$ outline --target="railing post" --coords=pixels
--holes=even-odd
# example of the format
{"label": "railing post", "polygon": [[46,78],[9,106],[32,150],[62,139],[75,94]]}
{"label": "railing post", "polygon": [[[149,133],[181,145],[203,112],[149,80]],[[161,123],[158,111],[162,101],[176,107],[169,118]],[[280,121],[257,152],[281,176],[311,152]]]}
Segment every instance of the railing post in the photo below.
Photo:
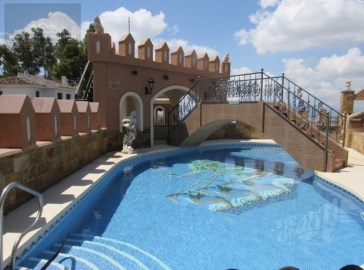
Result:
{"label": "railing post", "polygon": [[329,135],[330,124],[329,121],[329,117],[328,115],[324,116],[326,117],[326,127],[325,148],[325,153],[324,160],[325,166],[324,164],[325,168],[325,172],[327,172],[328,160],[328,151]]}
{"label": "railing post", "polygon": [[282,73],[282,80],[281,85],[282,83],[282,87],[281,90],[282,88],[281,92],[282,91],[281,95],[282,99],[283,102],[284,98],[284,95],[283,97],[284,93],[283,91],[284,89],[284,83],[285,75],[286,74]]}
{"label": "railing post", "polygon": [[346,133],[346,125],[347,119],[347,115],[345,112],[344,116],[343,127],[343,135],[342,146],[345,147]]}
{"label": "railing post", "polygon": [[169,144],[170,130],[170,117],[171,119],[170,115],[170,111],[168,111],[167,118],[167,144]]}
{"label": "railing post", "polygon": [[[0,243],[0,270],[4,269],[3,268],[3,252],[4,254],[3,247],[3,202],[0,202],[1,205],[0,210],[0,238],[1,236]],[[4,199],[5,201],[5,198]]]}
{"label": "railing post", "polygon": [[260,101],[263,101],[263,80],[264,70],[262,67],[261,72],[261,88]]}

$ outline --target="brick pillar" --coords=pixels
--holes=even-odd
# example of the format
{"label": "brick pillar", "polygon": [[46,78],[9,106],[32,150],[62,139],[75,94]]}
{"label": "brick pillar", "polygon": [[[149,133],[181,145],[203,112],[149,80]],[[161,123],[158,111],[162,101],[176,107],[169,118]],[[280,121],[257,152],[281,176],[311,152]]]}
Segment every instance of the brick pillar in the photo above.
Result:
{"label": "brick pillar", "polygon": [[231,65],[229,57],[229,55],[230,54],[226,53],[223,60],[221,64],[221,73],[227,76],[230,76],[231,69]]}
{"label": "brick pillar", "polygon": [[354,91],[350,89],[351,82],[346,82],[346,88],[345,90],[341,92],[340,111],[340,113],[345,114],[349,114],[349,115],[353,113],[355,96]]}
{"label": "brick pillar", "polygon": [[[355,95],[353,90],[351,90],[351,83],[349,80],[347,83],[346,81],[346,86],[345,90],[341,92],[340,109],[340,113],[345,115],[346,114],[350,115],[353,113],[354,105]],[[345,147],[351,147],[352,135],[352,131],[349,123],[350,121],[347,117],[346,130]],[[344,123],[342,123],[343,119],[339,118],[339,125],[343,128]]]}

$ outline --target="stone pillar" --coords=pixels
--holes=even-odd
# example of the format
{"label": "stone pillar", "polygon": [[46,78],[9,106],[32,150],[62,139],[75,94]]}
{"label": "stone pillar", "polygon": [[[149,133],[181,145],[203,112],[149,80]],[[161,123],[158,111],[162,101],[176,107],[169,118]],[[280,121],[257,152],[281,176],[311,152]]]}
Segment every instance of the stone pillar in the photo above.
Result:
{"label": "stone pillar", "polygon": [[341,92],[340,111],[341,114],[349,114],[349,115],[353,113],[354,105],[355,95],[353,90],[351,90],[351,81],[347,81],[346,84],[346,88],[345,90]]}
{"label": "stone pillar", "polygon": [[[345,84],[346,86],[345,90],[341,92],[340,111],[341,114],[346,115],[350,115],[353,113],[354,105],[355,95],[353,90],[351,90],[351,81],[347,81]],[[347,116],[346,125],[346,131],[345,146],[350,148],[351,144],[352,134],[352,130],[350,130],[350,120]],[[342,130],[344,130],[344,126],[343,119],[342,120],[340,116],[339,123],[339,124],[342,128]]]}

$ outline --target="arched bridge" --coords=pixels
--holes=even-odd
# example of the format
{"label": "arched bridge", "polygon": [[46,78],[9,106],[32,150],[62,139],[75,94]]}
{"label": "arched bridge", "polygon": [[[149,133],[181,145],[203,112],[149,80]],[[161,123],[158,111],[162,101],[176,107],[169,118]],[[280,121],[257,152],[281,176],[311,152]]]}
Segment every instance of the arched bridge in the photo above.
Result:
{"label": "arched bridge", "polygon": [[345,116],[298,86],[283,76],[271,78],[267,75],[262,72],[219,78],[199,80],[174,108],[169,116],[169,135],[168,139],[170,144],[185,146],[193,146],[199,144],[210,136],[215,131],[227,124],[237,121],[243,122],[262,132],[275,141],[303,166],[309,169],[324,171],[333,171],[338,168],[346,166],[349,152],[343,147],[343,136],[345,136]]}

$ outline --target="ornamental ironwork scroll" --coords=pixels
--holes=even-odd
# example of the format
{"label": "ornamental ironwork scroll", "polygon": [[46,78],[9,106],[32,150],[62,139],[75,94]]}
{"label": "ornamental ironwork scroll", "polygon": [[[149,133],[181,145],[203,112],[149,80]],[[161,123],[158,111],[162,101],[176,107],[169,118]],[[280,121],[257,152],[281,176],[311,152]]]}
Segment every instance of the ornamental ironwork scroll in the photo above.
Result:
{"label": "ornamental ironwork scroll", "polygon": [[243,81],[240,88],[239,89],[239,96],[242,101],[248,101],[257,100],[258,97],[260,97],[261,89],[261,88],[256,79],[252,79],[254,80]]}
{"label": "ornamental ironwork scroll", "polygon": [[307,132],[307,128],[318,128],[323,129],[329,126],[330,134],[336,135],[336,141],[341,140],[345,136],[345,116],[341,114],[284,76],[274,77],[270,77],[262,71],[260,72],[217,78],[199,79],[186,95],[182,98],[169,114],[169,124],[175,125],[180,122],[194,110],[198,102],[209,103],[228,103],[233,104],[241,102],[263,101],[269,104],[273,104],[278,110],[282,114],[297,125],[301,129]]}

